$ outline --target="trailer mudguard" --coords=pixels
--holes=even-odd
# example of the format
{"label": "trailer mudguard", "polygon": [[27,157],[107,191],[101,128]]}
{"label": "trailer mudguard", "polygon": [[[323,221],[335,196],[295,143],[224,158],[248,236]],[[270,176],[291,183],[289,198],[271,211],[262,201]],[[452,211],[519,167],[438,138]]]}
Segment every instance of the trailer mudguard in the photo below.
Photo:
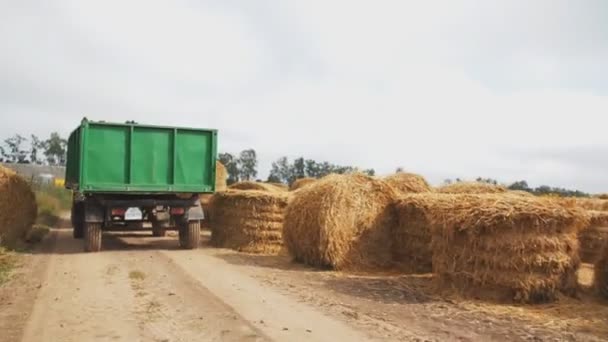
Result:
{"label": "trailer mudguard", "polygon": [[189,208],[187,217],[188,221],[204,220],[205,216],[201,206],[197,204],[197,206]]}
{"label": "trailer mudguard", "polygon": [[102,223],[104,222],[104,207],[101,206],[95,203],[89,202],[85,202],[85,222]]}

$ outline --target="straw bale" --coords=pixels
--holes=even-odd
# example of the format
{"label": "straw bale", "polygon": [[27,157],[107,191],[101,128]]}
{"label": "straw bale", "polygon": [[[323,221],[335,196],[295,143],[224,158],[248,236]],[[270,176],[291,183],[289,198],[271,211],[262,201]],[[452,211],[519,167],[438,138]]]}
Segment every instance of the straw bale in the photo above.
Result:
{"label": "straw bale", "polygon": [[395,202],[395,210],[397,218],[397,223],[393,226],[391,235],[392,239],[392,255],[393,259],[400,267],[408,272],[417,273],[427,273],[432,271],[432,257],[431,240],[430,223],[423,212],[419,210],[411,210],[407,199],[400,199]]}
{"label": "straw bale", "polygon": [[244,190],[248,191],[252,190],[255,191],[278,192],[285,192],[282,189],[274,185],[267,183],[259,182],[245,181],[235,183],[227,187],[231,190]]}
{"label": "straw bale", "polygon": [[223,191],[227,190],[227,171],[225,167],[220,161],[216,161],[216,172],[215,187],[215,191]]}
{"label": "straw bale", "polygon": [[384,181],[393,187],[394,187],[396,191],[402,194],[413,193],[417,193],[428,192],[432,191],[427,181],[421,176],[416,174],[403,172],[399,172],[392,175],[385,177]]}
{"label": "straw bale", "polygon": [[601,249],[599,257],[594,266],[594,285],[599,294],[604,297],[608,299],[608,242],[605,242]]}
{"label": "straw bale", "polygon": [[238,251],[250,253],[277,254],[282,248],[282,234],[284,213],[289,197],[287,193],[258,191],[252,190],[248,191],[228,190],[229,191],[216,193],[211,200],[213,218],[210,223],[212,233],[211,242],[214,246],[234,249]]}
{"label": "straw bale", "polygon": [[26,180],[16,174],[13,170],[0,166],[0,242],[9,245],[20,239],[24,238],[27,233],[31,228],[35,221],[37,213],[37,207],[34,194]]}
{"label": "straw bale", "polygon": [[592,263],[596,261],[603,246],[608,240],[608,212],[602,211],[587,211],[590,221],[589,225],[578,233],[578,237],[580,245],[580,257],[583,262]]}
{"label": "straw bale", "polygon": [[414,194],[402,197],[399,204],[427,220],[430,226],[433,270],[440,284],[458,290],[464,294],[503,300],[507,299],[522,302],[539,302],[553,300],[559,291],[571,294],[577,289],[576,274],[579,265],[577,232],[588,223],[589,219],[581,209],[571,203],[551,199],[502,194]]}
{"label": "straw bale", "polygon": [[289,189],[288,185],[281,183],[271,182],[267,182],[265,183],[276,188],[281,191],[288,191]]}
{"label": "straw bale", "polygon": [[600,211],[608,211],[608,200],[597,198],[576,198],[576,201],[578,205],[587,210]]}
{"label": "straw bale", "polygon": [[315,266],[332,268],[340,270],[357,270],[388,267],[391,263],[390,240],[390,228],[393,223],[392,203],[396,195],[395,190],[385,182],[363,174],[357,173],[345,175],[329,175],[296,191],[287,209],[284,224],[284,241],[287,248],[296,261]]}
{"label": "straw bale", "polygon": [[308,177],[304,177],[306,178],[301,178],[297,179],[293,182],[289,188],[290,191],[293,191],[301,188],[307,185],[314,183],[317,179]]}
{"label": "straw bale", "polygon": [[491,184],[482,182],[457,182],[452,184],[446,185],[439,187],[436,191],[440,193],[463,194],[474,194],[497,193],[503,193],[508,191],[504,186]]}
{"label": "straw bale", "polygon": [[529,192],[521,190],[508,190],[507,193],[513,195],[521,196],[526,197],[534,197],[535,195]]}

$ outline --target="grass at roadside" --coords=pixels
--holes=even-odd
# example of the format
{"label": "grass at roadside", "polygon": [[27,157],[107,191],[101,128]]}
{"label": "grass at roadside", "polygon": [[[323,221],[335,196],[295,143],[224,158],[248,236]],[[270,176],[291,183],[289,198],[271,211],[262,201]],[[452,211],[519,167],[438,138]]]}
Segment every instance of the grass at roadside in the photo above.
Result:
{"label": "grass at roadside", "polygon": [[46,226],[55,226],[60,220],[60,214],[65,211],[69,210],[71,205],[71,192],[65,189],[52,186],[43,186],[35,190],[38,209],[37,223]]}
{"label": "grass at roadside", "polygon": [[4,284],[9,278],[10,273],[15,266],[16,262],[15,256],[10,252],[4,248],[0,246],[0,285]]}

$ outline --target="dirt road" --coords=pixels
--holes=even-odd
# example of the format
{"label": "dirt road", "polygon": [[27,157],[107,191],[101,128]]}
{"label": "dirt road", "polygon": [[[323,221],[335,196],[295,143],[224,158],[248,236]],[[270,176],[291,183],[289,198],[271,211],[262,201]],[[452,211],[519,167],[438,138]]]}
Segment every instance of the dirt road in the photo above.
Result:
{"label": "dirt road", "polygon": [[[286,257],[248,255],[210,248],[205,240],[200,249],[187,251],[177,249],[176,237],[154,238],[148,233],[105,233],[102,253],[82,253],[81,241],[72,239],[70,229],[55,229],[33,253],[22,257],[22,264],[9,282],[0,288],[0,342],[9,341],[365,341],[369,340],[414,341],[476,341],[505,340],[522,341],[603,340],[607,335],[605,306],[578,301],[563,303],[555,307],[518,307],[454,301],[434,297],[429,278],[382,275],[350,275],[315,270],[294,264]],[[583,317],[576,314],[582,307],[587,311]]]}

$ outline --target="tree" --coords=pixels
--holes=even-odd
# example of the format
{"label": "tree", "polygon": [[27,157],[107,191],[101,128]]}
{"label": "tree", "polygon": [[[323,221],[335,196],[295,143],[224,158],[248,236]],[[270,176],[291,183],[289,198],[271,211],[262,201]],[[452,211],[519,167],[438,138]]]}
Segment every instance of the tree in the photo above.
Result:
{"label": "tree", "polygon": [[26,153],[21,147],[22,143],[26,141],[27,139],[17,133],[14,137],[9,138],[4,141],[8,148],[8,152],[3,152],[6,158],[7,162],[12,163],[24,163],[27,157]]}
{"label": "tree", "polygon": [[254,179],[257,175],[257,158],[256,153],[254,149],[250,149],[241,151],[238,162],[239,164],[239,174],[242,180],[246,180],[248,181]]}
{"label": "tree", "polygon": [[46,157],[49,164],[54,165],[65,165],[66,155],[67,150],[66,148],[67,144],[66,140],[61,138],[57,132],[52,132],[49,139],[45,141],[44,149],[45,148],[44,154]]}
{"label": "tree", "polygon": [[368,169],[361,171],[364,173],[370,176],[375,176],[375,171],[372,167],[372,169]]}
{"label": "tree", "polygon": [[306,167],[305,163],[304,158],[300,157],[300,158],[295,159],[293,163],[292,176],[295,179],[293,180],[306,177]]}
{"label": "tree", "polygon": [[319,166],[316,161],[315,161],[311,159],[307,159],[305,162],[305,172],[307,177],[316,178],[320,177],[319,176],[320,170]]}
{"label": "tree", "polygon": [[289,184],[292,177],[291,172],[291,168],[287,157],[282,157],[272,163],[272,165],[268,180],[275,182],[279,182]]}
{"label": "tree", "polygon": [[220,153],[218,158],[221,163],[225,166],[227,174],[228,174],[227,181],[228,185],[235,183],[239,181],[239,170],[238,161],[232,154],[228,153]]}
{"label": "tree", "polygon": [[513,190],[518,190],[532,192],[533,190],[529,187],[527,182],[524,180],[520,181],[518,181],[508,186],[508,189]]}
{"label": "tree", "polygon": [[404,168],[402,167],[397,167],[395,173],[402,173],[404,172]]}
{"label": "tree", "polygon": [[36,135],[32,134],[31,136],[30,145],[31,145],[30,150],[30,162],[36,164],[40,164],[42,160],[40,160],[38,155],[39,151],[44,150],[45,148],[45,142],[40,140]]}

